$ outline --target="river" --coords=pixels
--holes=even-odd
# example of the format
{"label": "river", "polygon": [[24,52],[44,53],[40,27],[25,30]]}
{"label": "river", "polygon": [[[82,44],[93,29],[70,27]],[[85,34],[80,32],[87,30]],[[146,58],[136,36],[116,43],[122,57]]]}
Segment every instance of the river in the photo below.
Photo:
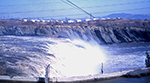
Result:
{"label": "river", "polygon": [[150,43],[148,42],[143,42],[139,43],[125,43],[117,44],[109,45],[105,45],[102,47],[106,49],[104,50],[107,50],[109,60],[105,63],[106,68],[105,66],[104,69],[106,73],[111,72],[123,71],[124,70],[136,69],[140,68],[145,67],[145,60],[146,56],[145,52],[146,50],[150,50]]}
{"label": "river", "polygon": [[59,38],[55,39],[55,38],[32,36],[0,36],[0,64],[3,72],[0,74],[3,75],[16,76],[18,75],[22,76],[37,77],[44,77],[45,73],[45,69],[48,64],[51,64],[50,71],[50,76],[52,77],[77,76],[86,75],[101,74],[100,70],[102,65],[101,65],[103,62],[103,67],[104,73],[118,72],[121,71],[128,70],[137,69],[145,67],[145,52],[146,50],[150,50],[150,42],[132,43],[111,44],[109,45],[100,45],[98,44],[94,41],[86,42],[78,39],[74,40]]}

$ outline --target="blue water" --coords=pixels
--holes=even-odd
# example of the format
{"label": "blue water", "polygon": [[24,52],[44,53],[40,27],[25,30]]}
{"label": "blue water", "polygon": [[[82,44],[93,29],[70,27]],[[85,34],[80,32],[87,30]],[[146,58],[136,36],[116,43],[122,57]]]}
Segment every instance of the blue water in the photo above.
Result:
{"label": "blue water", "polygon": [[110,72],[114,72],[128,70],[136,69],[140,68],[145,67],[145,57],[146,59],[145,55],[146,57],[145,52],[146,50],[150,50],[150,43],[148,42],[145,42],[141,43],[124,43],[120,44],[106,45],[102,46],[107,50],[108,55],[107,53],[108,56],[106,56],[110,59],[105,63],[104,64],[104,72],[106,73]]}
{"label": "blue water", "polygon": [[[100,74],[102,73],[100,71],[101,67],[101,63],[103,60],[103,67],[104,73],[120,72],[120,71],[137,69],[145,67],[145,56],[146,58],[145,52],[146,50],[150,50],[150,42],[134,43],[126,43],[118,44],[106,45],[102,45],[98,46],[99,48],[83,42],[79,44],[78,43],[68,39],[54,39],[47,37],[41,37],[11,36],[0,36],[0,66],[5,67],[3,68],[7,70],[7,75],[12,75],[17,76],[15,75],[31,76],[35,77],[40,76],[40,77],[46,75],[44,74],[46,66],[50,63],[52,63],[51,68],[51,76],[54,77],[59,77],[68,76],[79,75]],[[91,54],[87,56],[83,54]],[[67,71],[65,70],[68,69]],[[11,70],[13,71],[8,71]]]}

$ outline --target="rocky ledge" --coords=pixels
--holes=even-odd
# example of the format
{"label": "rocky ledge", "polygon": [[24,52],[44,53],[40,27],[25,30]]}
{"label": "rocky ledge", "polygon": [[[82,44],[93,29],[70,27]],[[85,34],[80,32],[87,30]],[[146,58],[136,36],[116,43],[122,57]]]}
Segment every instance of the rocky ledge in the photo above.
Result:
{"label": "rocky ledge", "polygon": [[100,44],[110,44],[115,43],[134,42],[142,42],[140,41],[149,42],[150,40],[150,21],[134,20],[115,19],[110,19],[108,20],[100,20],[92,21],[77,23],[65,23],[53,22],[43,23],[25,22],[18,20],[0,20],[0,36],[8,35],[25,36],[47,36],[57,38],[65,38],[76,39],[78,38],[86,41],[95,40]]}

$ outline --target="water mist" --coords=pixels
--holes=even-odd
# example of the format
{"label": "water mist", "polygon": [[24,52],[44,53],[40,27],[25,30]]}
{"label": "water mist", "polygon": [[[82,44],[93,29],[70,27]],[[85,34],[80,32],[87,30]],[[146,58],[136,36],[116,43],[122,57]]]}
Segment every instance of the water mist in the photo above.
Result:
{"label": "water mist", "polygon": [[[106,60],[106,54],[105,56],[104,51],[95,41],[85,42],[81,40],[76,40],[64,39],[62,40],[54,40],[56,44],[47,44],[47,47],[48,53],[54,54],[57,60],[57,64],[58,63],[64,64],[62,65],[64,66],[60,65],[55,66],[55,68],[59,69],[59,70],[63,75],[68,76],[80,76],[94,74],[98,74],[101,70],[101,64],[105,62]],[[54,65],[53,63],[52,66]]]}

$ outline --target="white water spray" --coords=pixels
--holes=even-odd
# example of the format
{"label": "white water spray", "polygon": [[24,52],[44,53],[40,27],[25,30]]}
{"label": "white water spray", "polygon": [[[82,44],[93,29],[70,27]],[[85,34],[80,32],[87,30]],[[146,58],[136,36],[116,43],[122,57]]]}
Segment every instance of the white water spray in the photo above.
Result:
{"label": "white water spray", "polygon": [[[0,52],[1,50],[1,61],[7,63],[6,68],[3,69],[15,69],[20,70],[15,73],[23,73],[21,74],[25,76],[38,77],[45,77],[45,69],[49,63],[51,63],[50,68],[50,72],[49,74],[51,78],[54,77],[75,76],[80,76],[92,74],[100,74],[102,68],[104,71],[104,73],[109,73],[122,71],[127,70],[136,69],[140,68],[145,67],[145,50],[149,49],[150,47],[150,43],[133,43],[123,44],[103,45],[99,45],[94,42],[85,42],[81,40],[78,40],[62,39],[61,38],[55,39],[47,37],[30,37],[10,36],[2,36],[0,39],[4,41],[0,41],[1,47]],[[8,71],[9,75],[14,75],[13,71]],[[105,51],[106,49],[107,56],[105,55]],[[102,63],[103,61],[103,65],[102,67]]]}
{"label": "white water spray", "polygon": [[99,45],[93,42],[88,43],[81,40],[74,40],[72,41],[68,39],[66,40],[60,40],[54,41],[58,44],[47,44],[48,52],[49,53],[54,54],[57,59],[58,59],[57,63],[60,63],[64,65],[65,66],[55,66],[56,68],[60,70],[63,75],[68,76],[80,76],[94,74],[98,74],[100,71],[100,65],[106,61],[106,56],[103,51],[104,51]]}

